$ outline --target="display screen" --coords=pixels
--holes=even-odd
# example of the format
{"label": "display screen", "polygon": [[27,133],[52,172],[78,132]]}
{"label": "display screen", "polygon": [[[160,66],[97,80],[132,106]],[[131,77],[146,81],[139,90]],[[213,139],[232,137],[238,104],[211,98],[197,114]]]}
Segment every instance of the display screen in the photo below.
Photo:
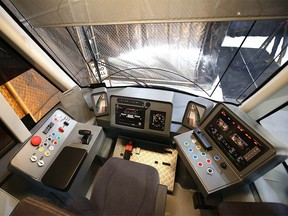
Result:
{"label": "display screen", "polygon": [[189,102],[186,109],[185,115],[183,121],[184,125],[189,127],[190,128],[195,129],[193,128],[198,128],[204,115],[204,113],[206,109],[204,106],[201,106],[193,102]]}
{"label": "display screen", "polygon": [[100,94],[95,94],[93,95],[94,105],[94,110],[96,115],[99,115],[108,113],[108,104],[107,95],[106,93],[102,93]]}
{"label": "display screen", "polygon": [[221,109],[215,116],[206,126],[204,129],[213,140],[239,171],[243,170],[245,168],[254,161],[265,152],[269,149],[255,136],[251,130],[249,130],[242,124],[238,121],[233,116],[223,109]]}
{"label": "display screen", "polygon": [[115,123],[119,125],[121,125],[138,128],[144,129],[145,111],[144,107],[139,107],[127,105],[120,104],[116,104],[115,109]]}

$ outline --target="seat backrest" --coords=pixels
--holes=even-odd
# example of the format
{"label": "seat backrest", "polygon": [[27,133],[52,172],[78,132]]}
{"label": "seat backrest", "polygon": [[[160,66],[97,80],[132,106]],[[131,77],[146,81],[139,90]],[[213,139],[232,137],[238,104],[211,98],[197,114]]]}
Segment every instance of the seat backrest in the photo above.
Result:
{"label": "seat backrest", "polygon": [[159,175],[157,170],[150,166],[118,158],[110,158],[104,165],[98,176],[97,176],[90,200],[98,215],[153,215],[155,207],[157,193],[157,189],[159,184]]}

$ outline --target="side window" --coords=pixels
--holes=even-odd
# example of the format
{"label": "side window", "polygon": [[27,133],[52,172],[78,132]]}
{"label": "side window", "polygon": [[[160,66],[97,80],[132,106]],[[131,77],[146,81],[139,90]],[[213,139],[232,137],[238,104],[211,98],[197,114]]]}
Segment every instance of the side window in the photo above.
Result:
{"label": "side window", "polygon": [[[261,120],[260,119],[260,124],[278,139],[279,141],[288,146],[288,141],[287,137],[288,131],[288,101],[285,106],[269,115]],[[286,160],[286,162],[287,164],[288,160]]]}
{"label": "side window", "polygon": [[20,119],[32,119],[35,123],[41,119],[45,114],[59,102],[59,97],[61,93],[59,90],[43,77],[23,58],[2,39],[0,37],[0,92],[5,98],[16,113]]}
{"label": "side window", "polygon": [[288,135],[288,103],[287,105],[268,116],[261,120],[260,123],[260,124],[272,134],[280,141],[288,146],[287,133]]}
{"label": "side window", "polygon": [[16,144],[17,144],[17,142],[15,138],[13,136],[1,121],[0,122],[0,136],[1,140],[0,145],[0,158]]}
{"label": "side window", "polygon": [[[288,160],[287,160],[280,164],[271,170],[261,178],[254,182],[258,193],[262,202],[270,202],[287,203],[287,192],[288,184],[287,180],[288,170]],[[277,140],[281,142],[286,146],[288,145],[287,137],[288,129],[288,101],[286,104],[264,118],[260,120],[260,124],[270,132]]]}

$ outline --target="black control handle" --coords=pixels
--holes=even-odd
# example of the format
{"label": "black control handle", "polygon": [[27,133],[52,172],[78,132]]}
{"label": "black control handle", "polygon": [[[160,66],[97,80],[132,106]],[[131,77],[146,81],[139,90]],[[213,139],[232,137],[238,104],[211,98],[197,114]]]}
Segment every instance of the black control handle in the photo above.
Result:
{"label": "black control handle", "polygon": [[91,131],[89,130],[80,130],[77,132],[81,135],[88,136],[91,134]]}
{"label": "black control handle", "polygon": [[83,135],[82,139],[81,140],[82,144],[89,144],[89,142],[91,138],[91,131],[89,130],[80,130],[79,129],[78,134]]}
{"label": "black control handle", "polygon": [[195,137],[205,150],[210,150],[212,149],[212,145],[210,143],[202,133],[200,129],[196,128],[198,129],[194,129],[193,132],[194,137]]}

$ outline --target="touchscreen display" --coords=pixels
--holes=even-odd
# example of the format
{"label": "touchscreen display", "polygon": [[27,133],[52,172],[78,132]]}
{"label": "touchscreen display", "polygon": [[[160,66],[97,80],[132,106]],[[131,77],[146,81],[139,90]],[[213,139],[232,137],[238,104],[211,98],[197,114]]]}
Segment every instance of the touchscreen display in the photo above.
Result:
{"label": "touchscreen display", "polygon": [[208,123],[204,129],[206,132],[235,166],[239,171],[243,170],[245,168],[254,161],[261,155],[269,149],[258,140],[256,136],[246,127],[238,121],[229,113],[222,108],[209,123]]}

